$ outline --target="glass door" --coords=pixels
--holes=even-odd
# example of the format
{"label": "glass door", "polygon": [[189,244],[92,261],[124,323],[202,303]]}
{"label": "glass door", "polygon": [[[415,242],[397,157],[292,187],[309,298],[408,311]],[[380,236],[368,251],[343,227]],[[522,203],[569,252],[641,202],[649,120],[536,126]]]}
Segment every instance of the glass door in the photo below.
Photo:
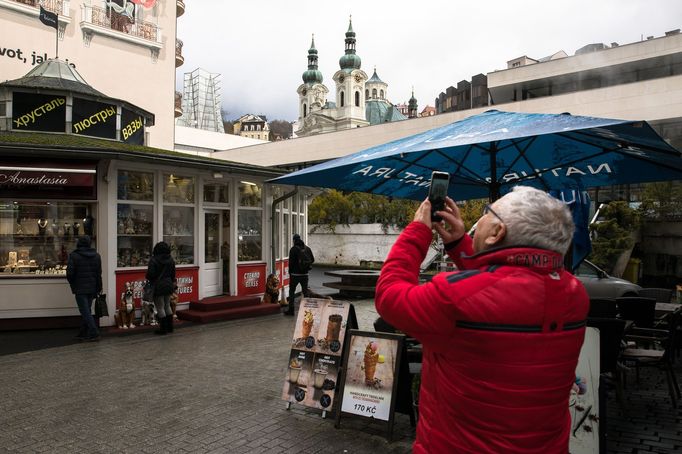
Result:
{"label": "glass door", "polygon": [[221,213],[218,211],[206,211],[204,214],[204,262],[202,268],[202,278],[205,296],[213,296],[223,294],[223,280],[221,252],[221,236],[222,232],[221,223]]}

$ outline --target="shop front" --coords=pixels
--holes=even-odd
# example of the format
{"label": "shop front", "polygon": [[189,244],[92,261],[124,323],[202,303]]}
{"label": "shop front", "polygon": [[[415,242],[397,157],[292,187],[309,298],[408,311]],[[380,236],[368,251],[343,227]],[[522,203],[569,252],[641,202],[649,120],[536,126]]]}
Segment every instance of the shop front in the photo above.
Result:
{"label": "shop front", "polygon": [[[74,70],[56,59],[33,71],[31,77],[0,83],[0,296],[0,330],[62,325],[77,322],[78,312],[66,278],[66,264],[79,236],[87,234],[102,257],[103,281],[111,316],[100,319],[101,325],[113,325],[115,312],[127,289],[131,289],[135,305],[139,310],[147,265],[154,245],[161,240],[169,244],[176,266],[179,310],[187,308],[190,302],[218,295],[258,295],[264,292],[269,263],[274,263],[282,283],[288,283],[286,260],[292,231],[304,234],[306,201],[301,196],[288,199],[275,211],[271,211],[273,198],[281,197],[282,190],[264,182],[283,173],[278,170],[145,147],[145,129],[154,123],[153,115],[122,100],[110,99],[85,84]],[[57,83],[53,80],[71,71],[70,80]],[[273,248],[272,222],[276,223]]]}

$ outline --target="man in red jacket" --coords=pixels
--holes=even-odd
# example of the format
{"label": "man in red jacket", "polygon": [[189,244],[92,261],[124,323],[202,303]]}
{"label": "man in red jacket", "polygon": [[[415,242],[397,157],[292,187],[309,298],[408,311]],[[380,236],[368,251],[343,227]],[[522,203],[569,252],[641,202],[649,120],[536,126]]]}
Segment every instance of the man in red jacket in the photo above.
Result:
{"label": "man in red jacket", "polygon": [[[467,235],[458,209],[453,200],[446,198],[446,209],[437,213],[448,223],[432,223],[428,199],[421,204],[413,221],[398,238],[383,266],[376,290],[376,307],[383,320],[423,342],[423,354],[417,435],[413,451],[417,453],[567,453],[570,429],[568,401],[583,340],[589,299],[581,283],[563,268],[563,255],[567,252],[574,230],[570,212],[563,203],[541,191],[527,187],[518,187],[484,210],[473,239]],[[459,271],[438,274],[428,283],[419,286],[419,268],[432,241],[432,228],[436,229]]]}

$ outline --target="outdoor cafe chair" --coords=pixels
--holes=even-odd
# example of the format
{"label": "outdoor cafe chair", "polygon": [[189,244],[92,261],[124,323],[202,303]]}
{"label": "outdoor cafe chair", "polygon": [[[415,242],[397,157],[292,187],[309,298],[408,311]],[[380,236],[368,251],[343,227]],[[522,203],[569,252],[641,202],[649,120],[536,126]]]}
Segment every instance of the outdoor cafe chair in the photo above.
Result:
{"label": "outdoor cafe chair", "polygon": [[597,328],[600,333],[599,339],[600,361],[600,375],[607,384],[611,384],[615,387],[617,399],[622,408],[624,406],[624,401],[623,396],[624,392],[623,367],[619,361],[626,322],[625,320],[613,318],[588,317],[587,322],[587,326]]}
{"label": "outdoor cafe chair", "polygon": [[650,328],[654,326],[656,300],[652,298],[634,297],[620,297],[615,299],[617,305],[620,318],[633,321],[636,327],[645,328]]}
{"label": "outdoor cafe chair", "polygon": [[643,288],[638,291],[638,296],[643,297],[656,299],[656,302],[661,303],[670,303],[671,301],[673,290],[664,288]]}
{"label": "outdoor cafe chair", "polygon": [[588,317],[595,318],[616,318],[618,311],[617,305],[615,299],[609,298],[590,298],[590,307]]}
{"label": "outdoor cafe chair", "polygon": [[[672,364],[672,357],[675,344],[675,338],[682,313],[678,311],[672,314],[668,321],[667,329],[633,328],[630,333],[624,337],[628,341],[634,341],[637,345],[625,349],[621,354],[621,359],[625,365],[635,367],[637,380],[639,383],[639,369],[643,367],[653,367],[665,371],[670,397],[673,407],[677,408],[677,399],[682,397]],[[641,343],[653,346],[649,348],[638,348]]]}

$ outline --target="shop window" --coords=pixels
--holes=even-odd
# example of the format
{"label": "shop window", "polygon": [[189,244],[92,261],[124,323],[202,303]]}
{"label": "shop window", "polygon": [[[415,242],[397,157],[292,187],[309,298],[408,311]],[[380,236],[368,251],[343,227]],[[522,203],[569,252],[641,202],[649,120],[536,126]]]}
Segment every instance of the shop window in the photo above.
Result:
{"label": "shop window", "polygon": [[163,178],[163,227],[163,240],[171,247],[171,255],[177,265],[190,264],[194,263],[194,208],[195,178],[164,173]]}
{"label": "shop window", "polygon": [[257,261],[262,260],[262,210],[248,209],[239,209],[238,214],[238,261]]}
{"label": "shop window", "polygon": [[203,197],[203,201],[207,203],[216,203],[227,204],[230,202],[229,193],[229,184],[225,183],[205,183],[204,186]]}
{"label": "shop window", "polygon": [[146,201],[153,202],[153,197],[154,177],[153,173],[139,172],[120,170],[118,173],[118,199],[123,200]]}
{"label": "shop window", "polygon": [[164,184],[163,195],[163,201],[169,203],[183,203],[194,204],[194,177],[185,177],[172,174],[164,174],[163,179]]}
{"label": "shop window", "polygon": [[262,186],[257,184],[245,181],[241,181],[239,184],[239,205],[242,207],[255,207],[262,208]]}
{"label": "shop window", "polygon": [[153,245],[154,220],[154,174],[150,172],[142,172],[119,170],[117,180],[118,184],[117,189],[118,198],[116,222],[117,240],[117,267],[140,267],[147,266]]}
{"label": "shop window", "polygon": [[51,275],[65,275],[68,256],[75,248],[77,238],[84,234],[90,235],[93,240],[93,247],[96,247],[95,222],[93,215],[96,211],[96,204],[73,202],[22,201],[0,200],[0,278],[5,276],[26,275],[40,276]]}
{"label": "shop window", "polygon": [[165,206],[163,210],[163,241],[170,245],[171,253],[176,265],[189,264],[194,263],[194,208],[187,206]]}

